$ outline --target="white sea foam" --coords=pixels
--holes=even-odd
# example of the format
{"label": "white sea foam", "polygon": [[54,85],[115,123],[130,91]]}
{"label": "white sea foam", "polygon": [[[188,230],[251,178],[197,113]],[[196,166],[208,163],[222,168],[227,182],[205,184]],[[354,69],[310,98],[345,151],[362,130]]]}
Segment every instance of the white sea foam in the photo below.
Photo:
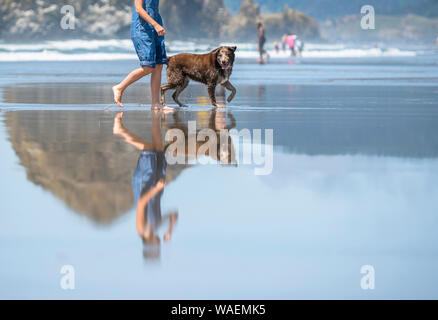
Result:
{"label": "white sea foam", "polygon": [[132,44],[131,40],[120,40],[116,39],[112,40],[83,40],[77,39],[79,40],[53,41],[49,41],[37,43],[28,44],[12,43],[0,43],[0,51],[8,51],[12,52],[29,51],[53,50],[62,51],[95,50],[113,48],[121,50],[132,50]]}
{"label": "white sea foam", "polygon": [[136,53],[87,53],[67,54],[54,51],[49,51],[45,50],[40,52],[22,52],[8,53],[0,52],[0,61],[6,62],[7,61],[11,62],[16,61],[24,62],[29,61],[91,61],[114,60],[122,60],[137,59]]}
{"label": "white sea foam", "polygon": [[[302,58],[354,58],[377,57],[410,57],[415,56],[421,53],[416,51],[403,51],[397,48],[389,48],[385,49],[377,48],[348,48],[341,45],[337,46],[335,45],[331,46],[325,45],[306,45],[306,46],[302,53]],[[257,58],[260,54],[255,50],[248,49],[246,50],[241,50],[237,52],[237,56],[243,58]],[[278,52],[268,49],[267,51],[271,58],[290,58],[290,50],[281,50]]]}
{"label": "white sea foam", "polygon": [[[84,40],[50,41],[30,44],[0,43],[0,61],[70,61],[93,60],[111,60],[136,59],[136,55],[131,40],[127,39],[123,40],[118,40]],[[318,44],[308,43],[302,54],[302,58],[352,58],[375,57],[404,57],[415,56],[420,53],[417,51],[401,50],[397,48],[366,48],[350,47],[340,44]],[[170,55],[181,52],[207,52],[214,47],[210,45],[183,41],[173,41],[167,43],[168,50]],[[238,58],[258,58],[257,48],[255,43],[239,43],[236,54]],[[288,50],[277,53],[272,47],[268,47],[268,52],[272,58],[279,59],[291,58]]]}

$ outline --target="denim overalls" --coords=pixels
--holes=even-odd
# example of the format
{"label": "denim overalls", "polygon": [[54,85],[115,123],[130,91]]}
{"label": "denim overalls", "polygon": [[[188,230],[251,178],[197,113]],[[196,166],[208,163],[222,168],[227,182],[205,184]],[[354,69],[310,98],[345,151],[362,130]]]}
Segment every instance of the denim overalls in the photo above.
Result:
{"label": "denim overalls", "polygon": [[[164,36],[159,36],[152,25],[148,23],[142,18],[138,14],[135,9],[135,4],[134,4],[131,28],[131,38],[140,61],[140,65],[154,68],[158,64],[167,64],[167,58],[164,40]],[[159,12],[159,0],[143,0],[143,7],[148,14],[158,23],[163,27],[163,22]]]}
{"label": "denim overalls", "polygon": [[[132,183],[135,205],[136,206],[141,196],[151,190],[161,179],[166,180],[166,172],[167,164],[164,152],[159,152],[152,150],[148,151],[142,151],[132,178]],[[161,223],[161,198],[163,194],[163,189],[160,192],[150,199],[145,209],[144,216],[146,222],[155,230],[158,228]]]}

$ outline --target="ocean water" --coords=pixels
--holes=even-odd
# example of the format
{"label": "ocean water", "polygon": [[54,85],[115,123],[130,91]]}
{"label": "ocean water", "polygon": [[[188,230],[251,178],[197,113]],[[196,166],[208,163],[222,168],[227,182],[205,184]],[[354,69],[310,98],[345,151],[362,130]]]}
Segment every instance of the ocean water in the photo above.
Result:
{"label": "ocean water", "polygon": [[[136,55],[131,40],[127,39],[123,40],[75,40],[49,41],[33,43],[5,43],[0,41],[0,61],[74,61],[95,60],[93,61],[136,59]],[[435,52],[434,46],[419,46],[407,45],[399,46],[378,44],[370,45],[344,44],[306,43],[302,54],[303,58],[343,58],[388,57],[414,57],[420,55],[429,55]],[[184,52],[195,52],[199,53],[208,52],[216,47],[212,45],[184,41],[173,41],[165,43],[169,55]],[[235,45],[239,48],[236,54],[238,58],[258,58],[257,43],[223,43],[218,45]],[[276,52],[272,43],[268,43],[265,48],[273,59],[290,59],[289,50]]]}
{"label": "ocean water", "polygon": [[[169,243],[162,239],[169,225],[168,220],[157,233],[161,238],[161,246],[145,246],[136,231],[136,209],[131,182],[141,151],[112,131],[120,110],[112,104],[111,87],[138,65],[128,42],[91,41],[84,50],[83,42],[55,43],[26,45],[0,44],[0,149],[1,153],[0,206],[0,297],[4,299],[24,298],[89,299],[101,298],[142,299],[341,299],[428,299],[437,298],[438,237],[435,229],[438,222],[438,108],[438,57],[430,47],[409,50],[341,46],[309,45],[308,55],[298,58],[271,55],[270,64],[255,64],[253,48],[241,46],[231,80],[238,90],[235,100],[224,109],[214,110],[209,104],[205,87],[192,83],[181,96],[189,106],[157,118],[150,110],[149,78],[142,80],[126,91],[123,125],[138,141],[151,144],[158,125],[163,142],[169,129],[187,130],[190,121],[196,121],[196,130],[226,127],[250,131],[251,142],[232,137],[229,147],[237,156],[230,166],[219,162],[168,165],[161,207],[163,215],[177,211],[178,217]],[[269,160],[269,143],[266,129],[273,132],[272,170],[261,176],[255,172],[266,164],[243,163],[240,152],[246,147],[261,148]],[[371,265],[375,273],[375,290],[363,290],[361,267]],[[65,265],[74,267],[74,290],[64,290],[62,269]],[[207,45],[173,43],[170,52],[209,50]],[[256,142],[256,130],[261,130],[262,141]],[[176,108],[169,94],[168,104]]]}

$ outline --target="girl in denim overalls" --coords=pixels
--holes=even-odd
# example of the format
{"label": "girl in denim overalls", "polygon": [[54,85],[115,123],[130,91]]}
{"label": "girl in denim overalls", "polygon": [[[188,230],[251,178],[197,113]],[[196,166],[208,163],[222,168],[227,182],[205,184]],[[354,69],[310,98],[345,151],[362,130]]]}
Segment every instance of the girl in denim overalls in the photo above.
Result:
{"label": "girl in denim overalls", "polygon": [[114,101],[119,107],[123,107],[122,101],[122,94],[127,87],[136,81],[151,73],[151,85],[152,109],[162,108],[160,101],[160,96],[161,76],[163,64],[167,64],[167,59],[164,41],[164,35],[167,33],[163,27],[163,22],[159,12],[159,0],[135,0],[131,28],[131,38],[140,61],[140,68],[133,71],[119,84],[112,88],[114,95]]}

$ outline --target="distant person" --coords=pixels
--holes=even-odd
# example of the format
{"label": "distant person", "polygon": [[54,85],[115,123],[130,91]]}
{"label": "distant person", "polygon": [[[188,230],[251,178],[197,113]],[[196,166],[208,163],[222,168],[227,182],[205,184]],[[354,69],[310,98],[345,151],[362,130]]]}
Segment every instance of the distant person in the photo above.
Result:
{"label": "distant person", "polygon": [[152,103],[151,108],[156,109],[165,108],[160,102],[160,95],[161,77],[163,65],[168,63],[167,58],[164,39],[166,32],[163,26],[163,22],[159,10],[159,0],[135,0],[133,11],[131,29],[131,38],[140,61],[140,68],[134,70],[120,83],[114,86],[112,89],[114,97],[114,101],[119,107],[123,107],[122,100],[122,96],[125,89],[133,83],[151,73],[151,82],[150,80]]}
{"label": "distant person", "polygon": [[162,215],[161,210],[161,200],[166,183],[166,172],[167,164],[165,156],[165,148],[162,141],[160,125],[161,111],[154,110],[152,116],[152,142],[146,142],[141,138],[130,133],[123,125],[122,121],[123,113],[121,112],[117,114],[114,120],[113,134],[122,137],[128,143],[141,151],[136,168],[133,175],[132,181],[132,185],[136,210],[136,229],[143,243],[143,254],[145,259],[157,259],[160,255],[160,239],[157,234],[158,228],[162,226],[165,221],[169,219],[169,226],[167,231],[163,237],[163,241],[169,241],[178,217],[178,212],[172,212],[166,215]]}
{"label": "distant person", "polygon": [[260,22],[258,22],[256,26],[258,31],[258,44],[259,60],[258,60],[260,64],[263,64],[265,62],[264,59],[267,54],[265,50],[264,51],[264,46],[266,42],[265,31],[262,23]]}
{"label": "distant person", "polygon": [[292,56],[296,56],[296,47],[295,49],[296,41],[296,35],[288,35],[286,39],[286,41],[288,45],[291,55]]}
{"label": "distant person", "polygon": [[277,54],[279,53],[280,49],[279,43],[278,41],[274,41],[274,49]]}
{"label": "distant person", "polygon": [[435,45],[436,44],[437,47],[438,45],[438,36],[436,39]]}
{"label": "distant person", "polygon": [[301,57],[302,55],[302,53],[304,49],[304,41],[300,40],[302,39],[297,38],[295,42],[295,47],[297,56]]}
{"label": "distant person", "polygon": [[287,43],[287,36],[289,35],[285,34],[284,34],[281,39],[282,46],[282,50],[285,51],[286,51]]}

